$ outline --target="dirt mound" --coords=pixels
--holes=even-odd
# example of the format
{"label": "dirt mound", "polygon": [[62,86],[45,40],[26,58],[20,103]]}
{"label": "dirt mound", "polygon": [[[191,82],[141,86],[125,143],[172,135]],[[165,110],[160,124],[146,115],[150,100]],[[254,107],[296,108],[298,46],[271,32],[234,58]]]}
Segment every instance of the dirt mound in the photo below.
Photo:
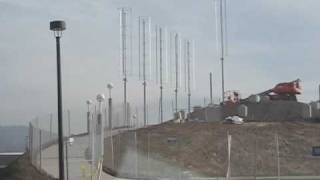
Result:
{"label": "dirt mound", "polygon": [[[276,141],[277,137],[279,142],[279,158],[281,175],[316,175],[320,174],[319,166],[320,162],[320,158],[312,156],[312,147],[320,145],[320,125],[316,124],[300,122],[256,122],[246,123],[242,125],[232,125],[217,123],[203,123],[190,122],[183,124],[168,123],[138,130],[136,131],[137,135],[138,151],[152,157],[190,170],[208,176],[225,176],[227,167],[227,134],[232,135],[231,161],[231,176],[273,176],[277,175],[277,168],[278,157]],[[168,138],[176,139],[176,142],[168,142]],[[122,143],[127,141],[123,138],[127,135],[122,135]]]}

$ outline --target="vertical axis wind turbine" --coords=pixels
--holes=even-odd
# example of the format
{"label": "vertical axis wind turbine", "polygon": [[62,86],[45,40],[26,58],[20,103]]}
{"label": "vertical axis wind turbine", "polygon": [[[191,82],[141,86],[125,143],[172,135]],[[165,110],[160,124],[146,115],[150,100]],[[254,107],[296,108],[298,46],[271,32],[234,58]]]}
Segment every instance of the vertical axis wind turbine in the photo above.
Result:
{"label": "vertical axis wind turbine", "polygon": [[[216,26],[218,26],[218,21],[219,21],[219,30],[218,30],[218,27],[216,27],[217,29],[216,33],[217,33],[217,40],[218,40],[218,33],[220,33],[220,50],[221,52],[220,52],[221,53],[220,60],[221,60],[221,78],[222,78],[221,83],[222,83],[221,86],[222,86],[222,103],[224,103],[224,94],[225,94],[225,72],[224,72],[224,59],[225,59],[226,51],[227,51],[227,23],[226,23],[227,19],[227,12],[226,11],[227,10],[227,6],[226,0],[217,0],[215,1],[215,10],[216,10]],[[217,15],[217,12],[218,12],[218,8],[217,8],[217,1],[219,1],[220,2],[220,5],[219,5],[219,15]],[[218,16],[219,16],[219,20],[218,20]],[[217,31],[220,31],[220,32]]]}
{"label": "vertical axis wind turbine", "polygon": [[212,85],[213,87],[212,77],[212,73],[211,71],[209,75],[210,83],[210,104],[213,105],[213,88]]}
{"label": "vertical axis wind turbine", "polygon": [[159,59],[159,63],[160,69],[159,68],[160,76],[159,74],[160,82],[160,103],[159,101],[160,105],[160,123],[163,123],[163,30],[161,26],[159,29],[160,46],[159,44],[160,50],[159,55],[160,55]]}
{"label": "vertical axis wind turbine", "polygon": [[190,62],[191,61],[190,58],[191,58],[190,51],[190,41],[187,41],[187,88],[188,104],[188,114],[190,114],[191,110],[191,79],[190,75],[191,77]]}
{"label": "vertical axis wind turbine", "polygon": [[143,56],[143,110],[144,110],[143,114],[144,122],[144,126],[148,125],[147,124],[147,120],[146,103],[146,85],[147,87],[146,78],[146,22],[144,18],[142,21],[143,44],[143,54],[142,52]]}
{"label": "vertical axis wind turbine", "polygon": [[[151,27],[151,18],[149,17],[141,17],[140,15],[138,21],[139,25],[138,23],[139,36],[138,34],[139,39],[138,43],[139,43],[138,47],[139,53],[139,80],[143,81],[142,85],[143,85],[143,124],[145,127],[148,123],[148,119],[147,114],[148,116],[147,105],[147,80],[151,79],[152,69],[151,60],[152,54],[151,50],[152,52]],[[142,58],[141,60],[141,56],[142,54]]]}
{"label": "vertical axis wind turbine", "polygon": [[124,121],[128,127],[129,125],[128,119],[127,100],[127,27],[128,13],[128,9],[124,8],[121,8],[120,11],[120,47],[121,51],[120,56],[121,72],[122,78],[123,76],[124,92],[124,101],[123,105],[124,109]]}
{"label": "vertical axis wind turbine", "polygon": [[175,34],[175,111],[177,114],[178,110],[178,96],[179,80],[179,34],[177,34],[179,33]]}

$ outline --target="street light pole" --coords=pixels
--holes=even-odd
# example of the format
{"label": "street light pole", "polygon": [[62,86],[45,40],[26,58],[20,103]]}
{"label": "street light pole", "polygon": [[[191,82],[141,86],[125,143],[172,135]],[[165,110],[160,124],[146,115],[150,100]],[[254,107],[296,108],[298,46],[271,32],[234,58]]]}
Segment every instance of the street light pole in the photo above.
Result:
{"label": "street light pole", "polygon": [[111,156],[112,166],[110,167],[114,168],[114,154],[113,139],[112,128],[113,130],[112,118],[113,114],[112,116],[112,96],[111,91],[114,86],[112,83],[108,83],[107,87],[109,91],[108,108],[108,123],[111,143]]}
{"label": "street light pole", "polygon": [[61,64],[60,45],[60,39],[62,35],[62,31],[66,29],[66,25],[64,21],[53,21],[51,22],[50,23],[50,30],[54,31],[54,33],[56,40],[57,61],[57,86],[58,106],[58,135],[59,155],[59,178],[60,180],[64,180],[64,167],[63,138],[63,120],[62,95],[61,76]]}
{"label": "street light pole", "polygon": [[320,102],[320,83],[319,85],[319,104]]}
{"label": "street light pole", "polygon": [[213,92],[212,83],[212,74],[210,71],[210,103],[212,106],[213,102],[213,93],[212,90]]}
{"label": "street light pole", "polygon": [[98,107],[98,111],[96,125],[96,136],[97,138],[96,155],[98,162],[98,166],[99,172],[98,173],[102,172],[101,171],[101,168],[99,168],[100,167],[102,166],[104,151],[104,133],[102,117],[102,107],[104,100],[105,102],[105,98],[104,94],[98,94],[97,97]]}
{"label": "street light pole", "polygon": [[87,100],[86,102],[87,106],[87,132],[89,136],[92,132],[91,131],[91,123],[92,125],[91,120],[91,112],[90,107],[92,103],[92,101],[91,100]]}
{"label": "street light pole", "polygon": [[109,129],[111,132],[112,128],[112,100],[111,91],[113,87],[114,87],[112,83],[109,83],[107,86],[107,87],[109,91],[108,107],[108,121]]}

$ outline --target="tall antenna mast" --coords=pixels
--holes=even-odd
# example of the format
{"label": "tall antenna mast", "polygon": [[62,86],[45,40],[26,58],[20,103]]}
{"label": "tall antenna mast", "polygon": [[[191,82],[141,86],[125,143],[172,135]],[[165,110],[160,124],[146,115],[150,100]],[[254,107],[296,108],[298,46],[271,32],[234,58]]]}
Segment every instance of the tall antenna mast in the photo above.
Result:
{"label": "tall antenna mast", "polygon": [[178,110],[178,95],[179,79],[179,36],[177,33],[175,36],[175,111],[177,114]]}
{"label": "tall antenna mast", "polygon": [[191,61],[190,58],[191,58],[190,51],[190,41],[187,41],[187,87],[188,85],[187,89],[188,93],[187,91],[188,95],[187,93],[188,97],[188,113],[192,112],[191,111],[191,79],[190,62]]}
{"label": "tall antenna mast", "polygon": [[147,87],[146,80],[146,23],[144,18],[142,21],[143,37],[143,87],[144,91],[143,95],[144,101],[143,99],[144,108],[143,106],[144,112],[144,126],[148,125],[147,124],[147,120],[146,103],[146,85]]}
{"label": "tall antenna mast", "polygon": [[139,80],[141,80],[141,67],[140,69],[141,61],[141,18],[139,15],[138,20],[138,57],[139,69],[138,67],[139,71]]}
{"label": "tall antenna mast", "polygon": [[158,27],[156,24],[155,30],[156,32],[155,31],[156,37],[155,47],[156,53],[155,51],[156,66],[156,78],[155,76],[156,80],[156,83],[158,83],[159,79],[158,75],[159,77],[158,66],[158,30],[159,32]]}
{"label": "tall antenna mast", "polygon": [[318,88],[319,94],[319,99],[318,100],[320,104],[320,84]]}
{"label": "tall antenna mast", "polygon": [[213,89],[212,84],[213,86],[212,79],[212,74],[210,71],[210,103],[212,106],[213,102],[213,91],[212,93]]}
{"label": "tall antenna mast", "polygon": [[120,41],[121,55],[120,53],[121,59],[121,67],[123,80],[124,90],[123,94],[124,98],[124,103],[123,101],[124,109],[124,121],[129,127],[127,108],[127,18],[128,14],[126,9],[125,8],[121,8],[120,11]]}
{"label": "tall antenna mast", "polygon": [[222,84],[222,103],[224,103],[225,84],[224,79],[224,25],[223,8],[223,1],[225,0],[220,0],[220,36],[221,36],[220,38],[221,42],[220,40],[221,46],[220,45],[221,49],[221,59],[220,57],[221,62]]}
{"label": "tall antenna mast", "polygon": [[160,55],[160,60],[159,64],[160,68],[160,122],[163,123],[163,31],[161,27],[160,27],[159,31],[160,39],[160,53],[159,51]]}

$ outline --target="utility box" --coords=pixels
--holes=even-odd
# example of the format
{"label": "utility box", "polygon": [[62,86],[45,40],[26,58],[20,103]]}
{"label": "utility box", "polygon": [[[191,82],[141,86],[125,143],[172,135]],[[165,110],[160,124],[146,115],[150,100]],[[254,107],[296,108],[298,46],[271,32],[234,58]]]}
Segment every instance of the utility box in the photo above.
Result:
{"label": "utility box", "polygon": [[312,156],[320,156],[320,146],[315,146],[317,147],[312,147]]}
{"label": "utility box", "polygon": [[311,105],[309,105],[305,106],[302,110],[302,117],[306,119],[311,118],[312,118],[312,110]]}
{"label": "utility box", "polygon": [[243,104],[239,106],[238,109],[238,116],[243,117],[247,117],[248,115],[248,106],[247,106]]}

